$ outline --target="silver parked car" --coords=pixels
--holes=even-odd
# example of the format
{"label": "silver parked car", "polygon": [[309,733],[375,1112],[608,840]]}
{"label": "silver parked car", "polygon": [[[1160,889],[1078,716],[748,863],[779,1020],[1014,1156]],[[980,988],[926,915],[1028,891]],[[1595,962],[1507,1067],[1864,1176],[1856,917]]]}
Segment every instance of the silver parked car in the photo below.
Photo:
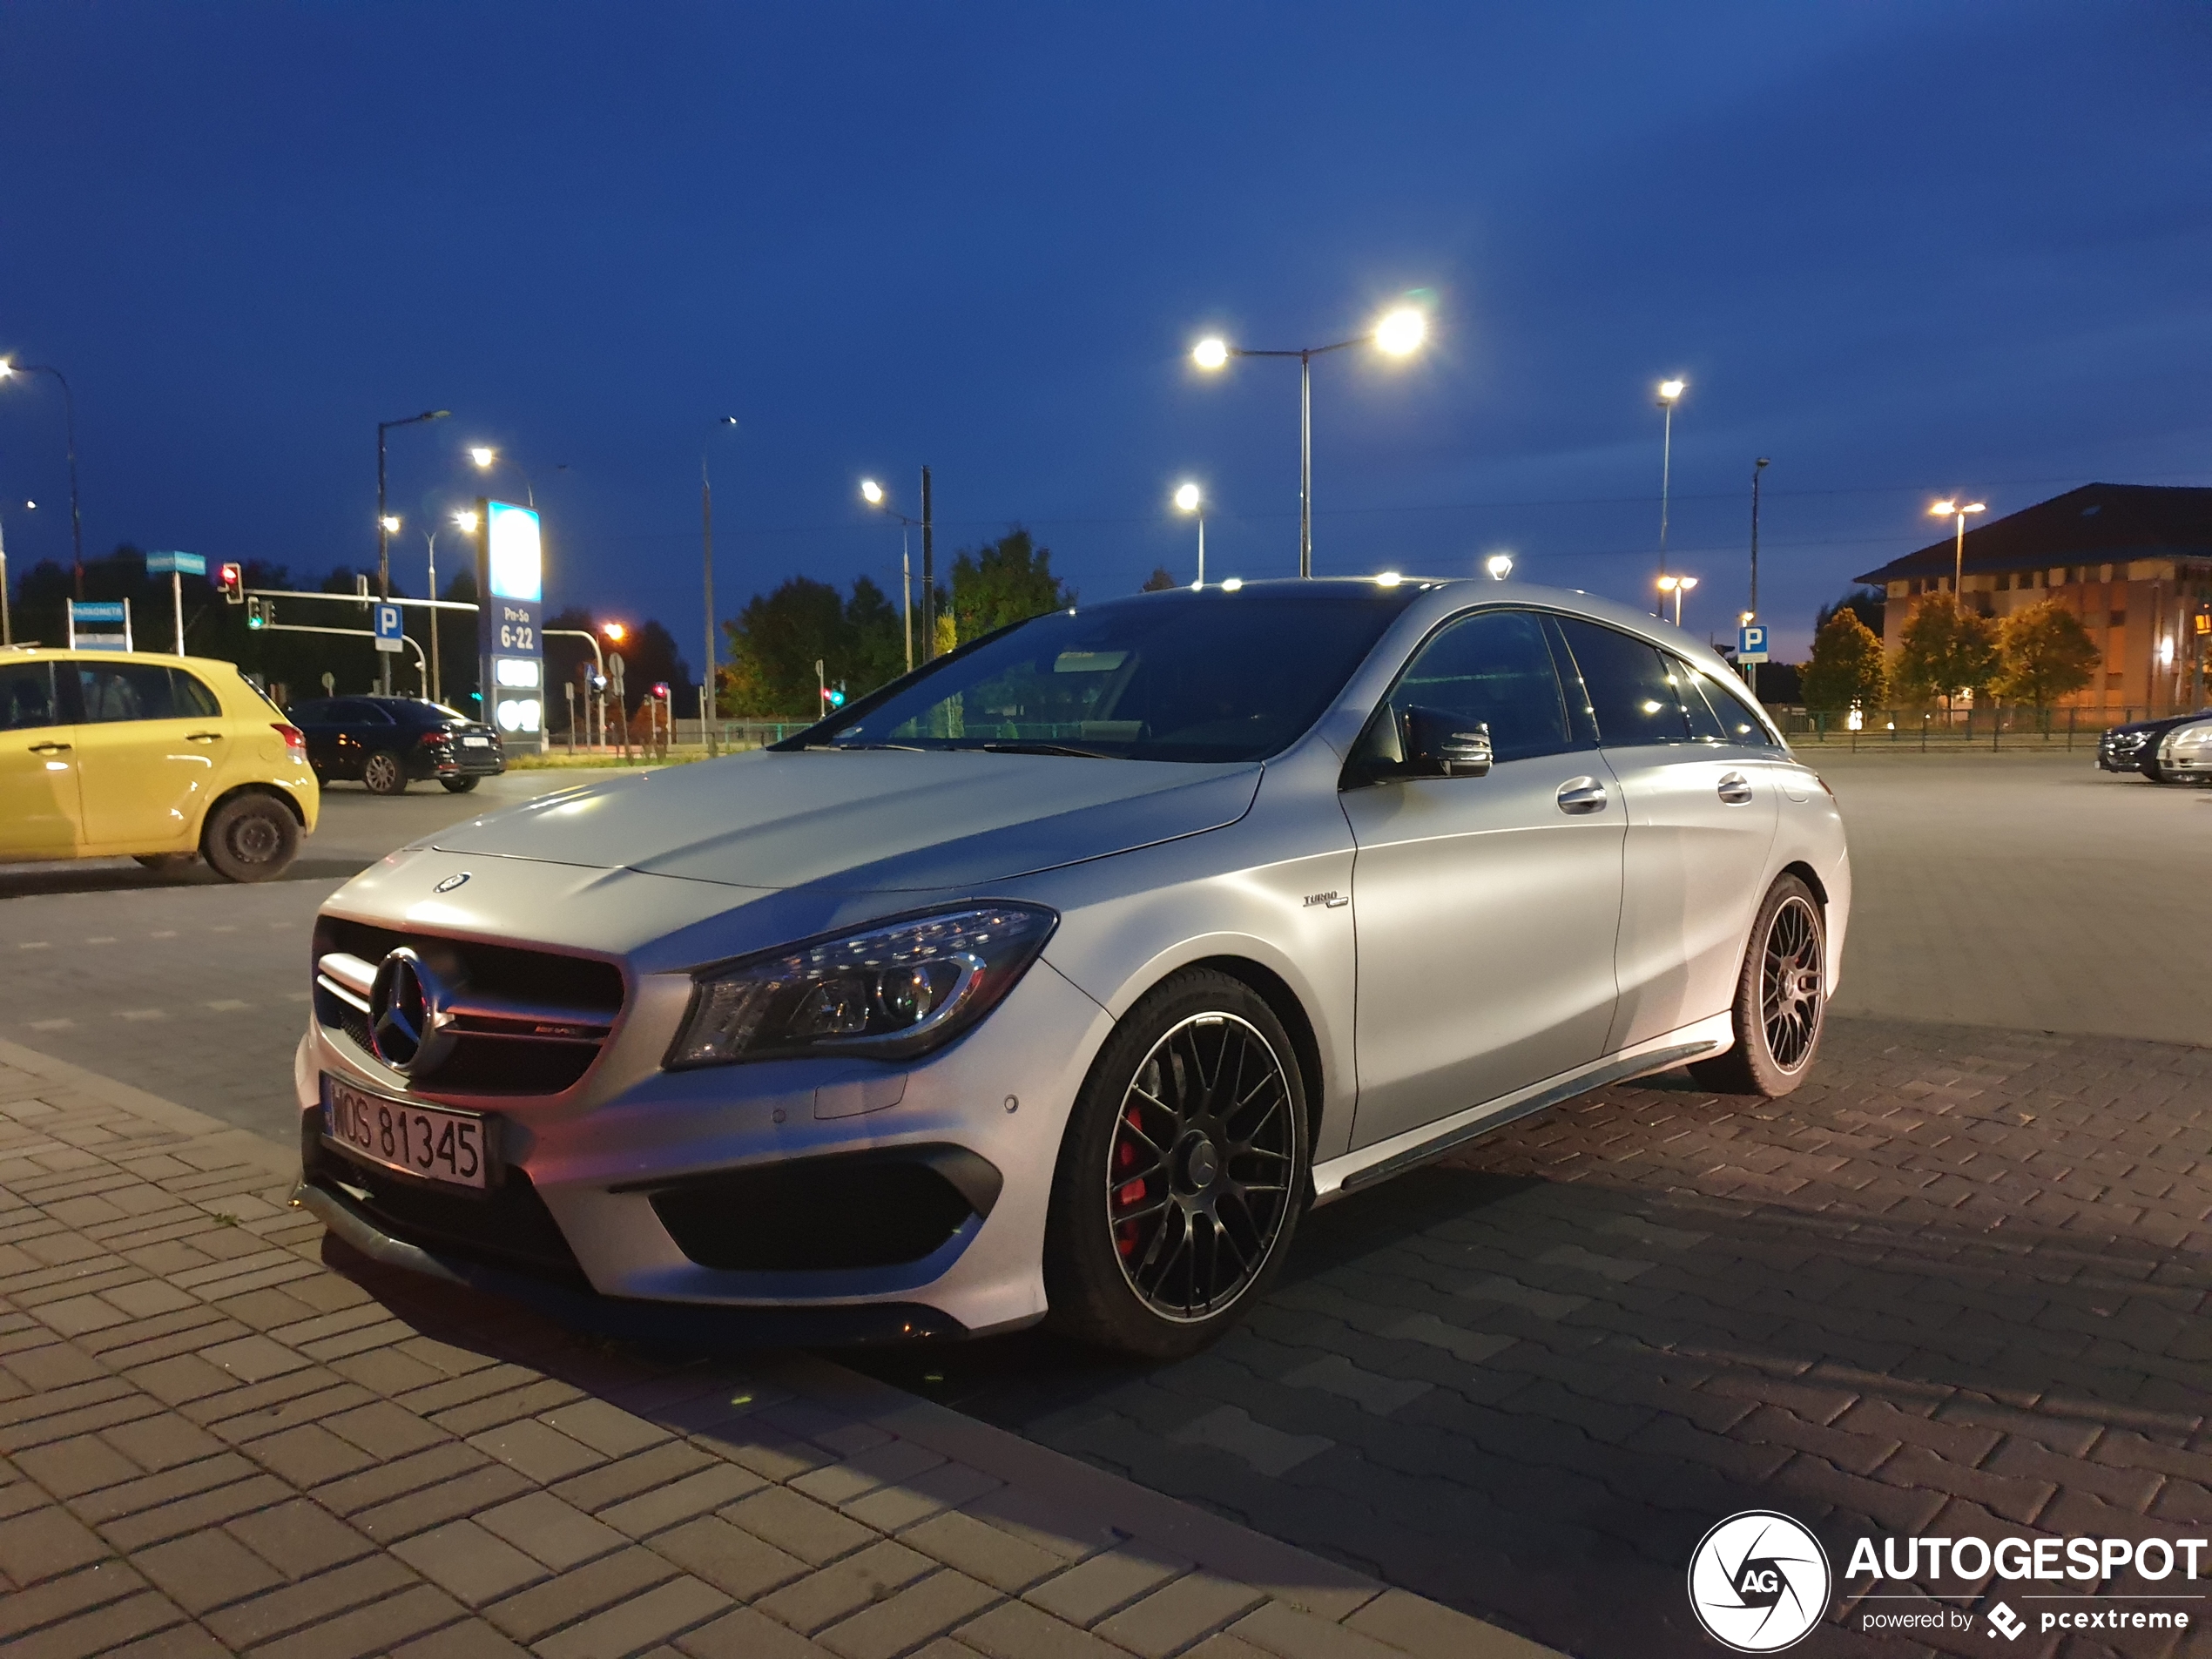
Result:
{"label": "silver parked car", "polygon": [[1261,583],[1144,595],[1042,616],[971,643],[771,751],[597,783],[463,823],[388,857],[337,893],[317,921],[314,1015],[297,1056],[306,1201],[339,1236],[380,1259],[582,1306],[736,1305],[766,1340],[860,1340],[1005,1331],[1048,1318],[1076,1337],[1152,1356],[1191,1351],[1233,1320],[1280,1267],[1300,1213],[1422,1163],[1488,1130],[1602,1085],[1688,1063],[1713,1089],[1785,1094],[1812,1065],[1839,961],[1851,887],[1838,808],[1718,658],[1659,621],[1581,595],[1516,585],[1386,579]]}

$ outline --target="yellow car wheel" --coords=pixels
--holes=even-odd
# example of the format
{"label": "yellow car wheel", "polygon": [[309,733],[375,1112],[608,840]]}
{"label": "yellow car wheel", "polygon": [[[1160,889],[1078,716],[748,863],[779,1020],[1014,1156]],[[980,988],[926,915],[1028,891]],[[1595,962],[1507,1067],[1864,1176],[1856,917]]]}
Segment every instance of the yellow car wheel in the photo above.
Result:
{"label": "yellow car wheel", "polygon": [[202,852],[210,866],[227,880],[240,883],[270,880],[281,874],[295,857],[300,840],[300,825],[284,804],[266,795],[248,793],[233,796],[218,806],[211,814],[203,833]]}

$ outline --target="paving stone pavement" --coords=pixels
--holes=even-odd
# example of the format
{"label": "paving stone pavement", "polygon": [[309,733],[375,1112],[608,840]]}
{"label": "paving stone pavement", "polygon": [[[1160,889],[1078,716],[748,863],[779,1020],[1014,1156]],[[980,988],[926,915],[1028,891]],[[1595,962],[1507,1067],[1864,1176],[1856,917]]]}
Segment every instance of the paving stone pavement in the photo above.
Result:
{"label": "paving stone pavement", "polygon": [[772,1354],[741,1365],[651,1354],[566,1334],[516,1309],[354,1259],[287,1201],[288,1157],[256,1136],[31,1051],[0,1042],[0,1643],[10,1659],[247,1654],[285,1659],[1547,1659],[1536,1644],[818,1359]]}
{"label": "paving stone pavement", "polygon": [[[1591,1659],[1718,1652],[1693,1626],[1683,1581],[1705,1529],[1743,1508],[1779,1508],[1820,1534],[1839,1580],[1858,1536],[2208,1535],[2212,1508],[2212,1049],[2117,1040],[1834,1019],[1814,1078],[1781,1102],[1714,1096],[1680,1073],[1596,1094],[1501,1132],[1444,1163],[1308,1217],[1284,1278],[1241,1327],[1197,1359],[1163,1367],[1111,1366],[1034,1333],[953,1349],[856,1359],[873,1373],[1386,1580]],[[1862,1577],[1800,1652],[1895,1656],[1933,1651],[1913,1638],[1861,1635]],[[2212,1653],[2212,1635],[2022,1638],[2007,1655]],[[1958,1607],[2073,1586],[1923,1581]],[[1941,1650],[1987,1655],[1994,1641],[1977,1628]],[[2209,1588],[2117,1578],[2109,1592]]]}

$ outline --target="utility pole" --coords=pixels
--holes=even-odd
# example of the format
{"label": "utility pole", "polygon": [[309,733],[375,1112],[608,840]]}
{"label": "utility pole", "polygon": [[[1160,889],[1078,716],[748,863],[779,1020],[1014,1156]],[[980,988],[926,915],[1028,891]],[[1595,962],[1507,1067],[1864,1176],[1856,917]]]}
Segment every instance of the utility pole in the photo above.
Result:
{"label": "utility pole", "polygon": [[[1759,621],[1758,594],[1758,554],[1761,486],[1764,470],[1771,463],[1770,458],[1759,457],[1755,462],[1751,509],[1749,608],[1753,622]],[[1747,685],[1756,699],[1757,663],[1745,664]]]}
{"label": "utility pole", "polygon": [[[711,729],[716,701],[715,682],[718,656],[712,581],[711,495],[706,448],[702,445],[702,528],[705,663],[700,703],[702,739],[711,758],[717,752]],[[718,417],[709,427],[709,438],[717,429],[737,427],[736,416]]]}
{"label": "utility pole", "polygon": [[935,601],[934,581],[933,497],[931,471],[926,465],[921,469],[922,557],[921,655],[923,662],[932,661],[936,654]]}

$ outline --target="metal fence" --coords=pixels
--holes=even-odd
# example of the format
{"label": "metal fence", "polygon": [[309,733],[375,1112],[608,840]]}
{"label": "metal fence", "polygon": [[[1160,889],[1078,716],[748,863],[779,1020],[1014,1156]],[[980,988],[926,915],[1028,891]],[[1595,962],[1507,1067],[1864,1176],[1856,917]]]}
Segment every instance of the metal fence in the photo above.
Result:
{"label": "metal fence", "polygon": [[1793,745],[1861,748],[1962,749],[1978,746],[1997,752],[2013,749],[2094,750],[2102,732],[2113,725],[2155,717],[2148,708],[2050,709],[2006,706],[1975,710],[1911,709],[1841,711],[1786,707],[1769,709]]}

